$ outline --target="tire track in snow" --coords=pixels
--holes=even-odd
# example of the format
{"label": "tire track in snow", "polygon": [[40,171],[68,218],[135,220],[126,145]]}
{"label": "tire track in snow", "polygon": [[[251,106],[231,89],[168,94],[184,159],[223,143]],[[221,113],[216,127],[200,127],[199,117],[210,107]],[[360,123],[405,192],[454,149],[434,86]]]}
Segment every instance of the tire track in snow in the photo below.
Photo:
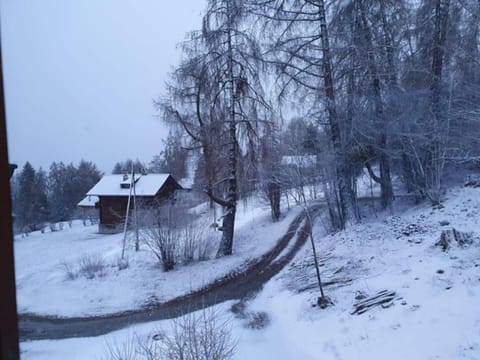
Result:
{"label": "tire track in snow", "polygon": [[[196,291],[153,306],[148,309],[141,309],[100,316],[84,317],[61,318],[28,314],[19,314],[19,331],[21,341],[45,339],[61,339],[75,337],[83,337],[98,336],[136,324],[173,318],[217,304],[230,300],[245,298],[261,290],[264,284],[283,269],[293,258],[306,242],[310,229],[303,210],[290,224],[286,233],[280,238],[275,247],[266,253],[256,261],[249,264],[245,270],[231,273]],[[322,205],[316,205],[309,208],[312,218],[318,213]]]}

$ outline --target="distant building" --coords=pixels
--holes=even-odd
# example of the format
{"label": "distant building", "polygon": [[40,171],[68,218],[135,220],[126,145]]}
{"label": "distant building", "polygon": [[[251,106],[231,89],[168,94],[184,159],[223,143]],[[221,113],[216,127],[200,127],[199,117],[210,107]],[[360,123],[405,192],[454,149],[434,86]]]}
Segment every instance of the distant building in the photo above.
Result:
{"label": "distant building", "polygon": [[315,155],[292,155],[290,156],[283,156],[281,160],[281,165],[286,166],[292,166],[302,168],[313,168],[317,166],[317,156]]}
{"label": "distant building", "polygon": [[85,198],[80,201],[77,205],[81,210],[81,213],[82,219],[89,219],[98,218],[99,198],[98,196],[87,195]]}
{"label": "distant building", "polygon": [[[156,206],[168,200],[173,198],[175,191],[182,189],[181,185],[169,174],[152,174],[142,175],[135,175],[134,184],[134,188],[130,189],[132,182],[131,175],[108,175],[103,177],[92,189],[88,191],[87,196],[98,196],[99,220],[99,233],[114,233],[122,231],[127,207],[129,194],[132,194],[135,189],[137,207],[139,204],[151,206]],[[130,209],[133,209],[134,203],[132,198],[130,204]]]}

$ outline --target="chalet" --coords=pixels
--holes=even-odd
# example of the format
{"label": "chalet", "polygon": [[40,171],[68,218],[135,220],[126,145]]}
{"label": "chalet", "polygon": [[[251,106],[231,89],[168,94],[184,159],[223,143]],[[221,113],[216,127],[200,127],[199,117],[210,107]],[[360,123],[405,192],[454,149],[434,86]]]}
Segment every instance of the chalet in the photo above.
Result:
{"label": "chalet", "polygon": [[[140,175],[135,175],[133,182],[131,175],[108,175],[103,177],[92,189],[88,191],[87,196],[98,196],[99,218],[99,233],[114,233],[119,232],[123,229],[124,219],[127,210],[128,198],[135,193],[136,203],[151,206],[159,204],[173,198],[175,191],[182,189],[178,182],[169,174],[154,174]],[[132,198],[130,204],[130,210],[135,205]]]}

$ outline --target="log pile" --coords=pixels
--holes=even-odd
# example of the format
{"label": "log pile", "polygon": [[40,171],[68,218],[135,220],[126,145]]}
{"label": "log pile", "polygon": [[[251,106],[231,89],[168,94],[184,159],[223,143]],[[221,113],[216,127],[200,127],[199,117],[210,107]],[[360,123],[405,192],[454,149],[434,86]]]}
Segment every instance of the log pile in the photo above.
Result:
{"label": "log pile", "polygon": [[395,291],[383,290],[372,296],[364,298],[359,301],[353,305],[355,307],[351,313],[353,315],[355,314],[360,315],[373,308],[373,307],[382,306],[382,308],[387,308],[393,305],[394,300],[398,299]]}

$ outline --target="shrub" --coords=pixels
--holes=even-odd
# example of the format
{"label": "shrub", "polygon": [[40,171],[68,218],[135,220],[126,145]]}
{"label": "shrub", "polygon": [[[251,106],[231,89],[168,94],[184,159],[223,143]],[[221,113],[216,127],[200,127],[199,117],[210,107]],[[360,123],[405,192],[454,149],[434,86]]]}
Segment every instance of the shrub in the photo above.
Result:
{"label": "shrub", "polygon": [[213,253],[217,243],[216,239],[214,239],[214,236],[203,236],[199,241],[197,247],[197,257],[199,261],[205,261],[210,259],[212,254]]}
{"label": "shrub", "polygon": [[216,241],[213,235],[208,232],[209,226],[205,220],[197,220],[195,221],[191,220],[183,225],[182,237],[183,241],[181,254],[183,263],[188,263],[195,260],[202,261],[210,259],[216,245]]}
{"label": "shrub", "polygon": [[161,207],[150,208],[143,211],[141,216],[142,222],[141,234],[144,242],[154,255],[162,266],[164,271],[168,271],[173,269],[177,262],[177,246],[180,242],[181,236],[176,224],[177,218],[172,211],[172,206],[165,206]]}
{"label": "shrub", "polygon": [[182,235],[181,258],[182,262],[186,264],[194,261],[197,247],[198,239],[201,236],[197,228],[195,228],[191,223],[185,225],[183,231],[181,231]]}
{"label": "shrub", "polygon": [[61,270],[63,271],[67,280],[73,280],[77,278],[78,276],[78,272],[73,264],[64,261],[60,263]]}
{"label": "shrub", "polygon": [[57,231],[56,223],[50,223],[49,226],[50,231],[53,232]]}
{"label": "shrub", "polygon": [[232,336],[230,319],[220,315],[219,312],[210,308],[197,313],[191,313],[174,320],[171,330],[168,334],[162,331],[157,332],[142,340],[137,336],[130,337],[124,345],[108,345],[106,360],[134,360],[138,359],[147,360],[229,360],[233,358],[236,346],[236,342]]}
{"label": "shrub", "polygon": [[136,336],[131,336],[125,343],[119,344],[116,342],[111,342],[107,341],[106,344],[107,349],[106,354],[104,358],[106,360],[138,360],[142,358],[138,356],[138,352],[137,350],[138,346],[137,342],[138,340]]}
{"label": "shrub", "polygon": [[262,329],[266,327],[270,324],[270,319],[267,313],[265,312],[256,312],[249,314],[249,322],[245,325],[249,328],[258,330]]}
{"label": "shrub", "polygon": [[128,258],[124,257],[126,258],[118,258],[117,261],[117,266],[119,270],[123,270],[128,268],[129,266],[129,262]]}
{"label": "shrub", "polygon": [[164,271],[169,271],[173,269],[176,263],[177,254],[176,253],[176,247],[180,238],[178,231],[167,227],[166,228],[158,226],[153,226],[147,229],[143,229],[143,235],[144,241],[147,246],[152,252],[162,266]]}
{"label": "shrub", "polygon": [[225,360],[232,359],[236,346],[236,342],[232,337],[230,319],[220,315],[218,311],[212,308],[202,310],[200,313],[191,313],[174,320],[170,334],[165,335],[158,340],[157,351],[161,359],[182,360]]}
{"label": "shrub", "polygon": [[95,254],[84,255],[80,260],[79,263],[78,273],[84,276],[88,279],[92,279],[96,277],[101,277],[105,275],[105,271],[106,265],[105,261],[101,255]]}
{"label": "shrub", "polygon": [[208,226],[206,222],[196,219],[183,208],[176,205],[169,204],[161,206],[142,210],[140,218],[141,220],[141,235],[144,242],[158,260],[165,271],[171,270],[179,263],[187,264],[197,260],[202,261],[210,258],[216,243],[213,237],[207,233]]}

